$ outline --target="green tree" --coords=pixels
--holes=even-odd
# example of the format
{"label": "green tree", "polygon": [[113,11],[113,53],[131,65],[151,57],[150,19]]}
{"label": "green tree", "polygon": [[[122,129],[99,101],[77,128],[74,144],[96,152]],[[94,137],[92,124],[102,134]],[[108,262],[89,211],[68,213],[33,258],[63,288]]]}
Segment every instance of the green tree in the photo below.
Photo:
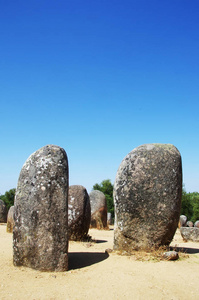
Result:
{"label": "green tree", "polygon": [[113,194],[113,186],[110,180],[108,178],[107,180],[103,180],[100,184],[96,183],[93,187],[93,190],[98,190],[104,193],[105,196],[107,201],[107,206],[108,212],[110,212],[112,216],[113,219],[114,217],[114,211]]}
{"label": "green tree", "polygon": [[184,187],[183,186],[182,194],[181,211],[181,215],[185,215],[189,221],[190,219],[191,221],[193,214],[193,208],[192,201],[190,193],[186,193],[186,191]]}
{"label": "green tree", "polygon": [[193,222],[195,222],[197,220],[199,220],[199,192],[187,193],[183,185],[182,195],[181,212],[181,214],[186,215],[188,220],[190,220]]}
{"label": "green tree", "polygon": [[15,193],[16,189],[14,187],[13,189],[9,189],[11,190],[5,192],[5,194],[0,196],[0,199],[3,200],[8,210],[9,210],[10,207],[14,205],[14,201]]}
{"label": "green tree", "polygon": [[192,222],[196,222],[194,221],[199,220],[199,193],[197,192],[193,192],[195,193],[191,193],[192,204],[193,208],[193,214],[192,219],[191,217]]}

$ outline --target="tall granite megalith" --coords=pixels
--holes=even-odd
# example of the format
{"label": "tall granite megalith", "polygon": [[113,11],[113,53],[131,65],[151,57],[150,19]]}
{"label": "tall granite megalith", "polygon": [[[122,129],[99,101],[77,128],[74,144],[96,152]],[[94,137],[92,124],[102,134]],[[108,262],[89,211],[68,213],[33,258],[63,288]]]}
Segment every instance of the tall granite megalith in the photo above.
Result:
{"label": "tall granite megalith", "polygon": [[43,271],[64,271],[68,269],[68,178],[68,162],[65,150],[55,145],[47,145],[34,153],[28,158],[21,170],[16,191],[14,206],[14,218],[15,224],[13,230],[13,261],[15,266],[23,265],[35,269]]}
{"label": "tall granite megalith", "polygon": [[89,195],[90,199],[91,211],[91,228],[106,229],[108,228],[107,221],[107,203],[105,195],[101,191],[97,190],[92,190]]}
{"label": "tall granite megalith", "polygon": [[78,241],[82,240],[87,237],[88,231],[90,226],[91,216],[90,200],[87,191],[84,186],[78,185],[73,185],[69,187],[68,204],[68,224],[69,240],[74,240]]}
{"label": "tall granite megalith", "polygon": [[169,245],[177,228],[180,214],[182,186],[182,177],[181,156],[179,152],[173,145],[167,144],[146,144],[136,148],[125,157],[118,169],[114,185],[115,224],[114,233],[114,248],[115,250],[148,249],[152,247],[157,247],[161,245]]}

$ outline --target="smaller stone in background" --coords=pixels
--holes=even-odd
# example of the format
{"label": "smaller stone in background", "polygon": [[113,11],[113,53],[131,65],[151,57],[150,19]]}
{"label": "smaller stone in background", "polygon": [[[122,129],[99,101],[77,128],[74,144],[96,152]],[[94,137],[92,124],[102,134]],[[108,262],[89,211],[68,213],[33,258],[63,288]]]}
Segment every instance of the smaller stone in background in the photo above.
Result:
{"label": "smaller stone in background", "polygon": [[11,233],[13,232],[14,222],[14,206],[11,206],[9,209],[7,217],[7,232]]}
{"label": "smaller stone in background", "polygon": [[112,225],[112,217],[110,212],[108,212],[107,215],[107,221],[108,225]]}
{"label": "smaller stone in background", "polygon": [[6,223],[7,221],[7,208],[3,200],[0,199],[0,223]]}
{"label": "smaller stone in background", "polygon": [[106,229],[108,228],[107,221],[107,203],[105,195],[101,191],[97,190],[93,190],[89,195],[90,199],[91,209],[91,228]]}
{"label": "smaller stone in background", "polygon": [[180,215],[180,220],[179,221],[180,223],[180,227],[185,227],[186,226],[187,218],[185,215]]}
{"label": "smaller stone in background", "polygon": [[199,220],[198,220],[194,223],[194,227],[199,228]]}
{"label": "smaller stone in background", "polygon": [[187,227],[193,227],[194,225],[192,221],[189,221],[186,223]]}
{"label": "smaller stone in background", "polygon": [[68,224],[69,240],[74,240],[79,241],[84,239],[87,237],[90,225],[91,217],[90,199],[86,189],[83,186],[79,185],[73,185],[69,187],[68,206]]}

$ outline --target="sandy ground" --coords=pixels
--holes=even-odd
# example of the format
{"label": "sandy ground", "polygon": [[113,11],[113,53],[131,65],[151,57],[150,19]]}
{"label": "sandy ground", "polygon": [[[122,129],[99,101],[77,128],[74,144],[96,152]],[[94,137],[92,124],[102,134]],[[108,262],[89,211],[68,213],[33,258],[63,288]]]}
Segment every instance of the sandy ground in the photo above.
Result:
{"label": "sandy ground", "polygon": [[0,300],[14,299],[16,300],[29,299],[27,300],[50,299],[88,299],[164,299],[199,299],[199,243],[188,242],[184,244],[178,229],[172,242],[172,246],[183,247],[190,254],[186,255],[180,255],[179,261],[139,261],[135,260],[135,256],[121,256],[113,252],[108,254],[104,250],[113,247],[113,229],[106,231],[102,231],[93,229],[88,232],[96,243],[70,242],[69,249],[69,271],[60,273],[46,272],[41,272],[23,267],[14,267],[12,261],[12,234],[6,232],[6,223],[0,226]]}

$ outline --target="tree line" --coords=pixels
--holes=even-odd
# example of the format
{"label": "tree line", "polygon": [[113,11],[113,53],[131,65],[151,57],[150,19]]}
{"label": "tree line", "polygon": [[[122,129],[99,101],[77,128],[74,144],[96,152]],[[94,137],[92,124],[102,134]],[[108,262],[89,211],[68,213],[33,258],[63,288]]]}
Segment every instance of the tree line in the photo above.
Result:
{"label": "tree line", "polygon": [[[181,215],[186,215],[188,220],[192,221],[193,223],[197,220],[199,220],[199,193],[197,192],[187,193],[184,187],[183,186],[182,194],[181,211]],[[97,183],[93,185],[93,190],[98,190],[104,193],[107,201],[107,206],[108,212],[110,212],[112,216],[113,219],[114,217],[114,212],[113,191],[113,185],[110,180],[111,179],[105,179],[107,180],[103,180],[100,184]],[[14,203],[15,191],[17,190],[14,188],[6,192],[5,193],[4,195],[0,195],[0,199],[3,200],[6,205],[7,209],[9,209]]]}
{"label": "tree line", "polygon": [[16,189],[14,187],[12,190],[11,188],[8,192],[7,190],[4,195],[0,195],[0,199],[3,200],[3,201],[5,204],[7,208],[8,211],[10,207],[14,205],[14,201],[15,193]]}
{"label": "tree line", "polygon": [[[182,215],[186,215],[188,220],[192,221],[193,223],[198,220],[199,220],[199,193],[197,192],[187,193],[183,185],[182,195],[181,208],[181,210],[180,214]],[[109,180],[104,180],[99,184],[96,183],[93,187],[94,190],[98,190],[102,191],[105,195],[107,200],[107,204],[108,212],[111,212],[112,217],[114,218],[114,212],[113,191],[113,185],[112,185],[110,180],[108,179]]]}
{"label": "tree line", "polygon": [[[99,185],[98,183],[94,184],[93,189],[94,190],[98,190],[104,193],[107,201],[107,206],[108,212],[110,212],[113,218],[114,217],[114,213],[113,194],[113,186],[110,180],[108,178],[107,180],[103,180]],[[13,204],[14,206],[14,200],[16,189],[14,188],[7,191],[6,191],[4,195],[0,195],[0,199],[3,200],[8,210]]]}
{"label": "tree line", "polygon": [[199,193],[197,192],[187,193],[184,187],[183,186],[182,194],[181,211],[181,215],[184,215],[188,218],[186,219],[189,220],[193,222],[193,223],[198,220],[199,220]]}

